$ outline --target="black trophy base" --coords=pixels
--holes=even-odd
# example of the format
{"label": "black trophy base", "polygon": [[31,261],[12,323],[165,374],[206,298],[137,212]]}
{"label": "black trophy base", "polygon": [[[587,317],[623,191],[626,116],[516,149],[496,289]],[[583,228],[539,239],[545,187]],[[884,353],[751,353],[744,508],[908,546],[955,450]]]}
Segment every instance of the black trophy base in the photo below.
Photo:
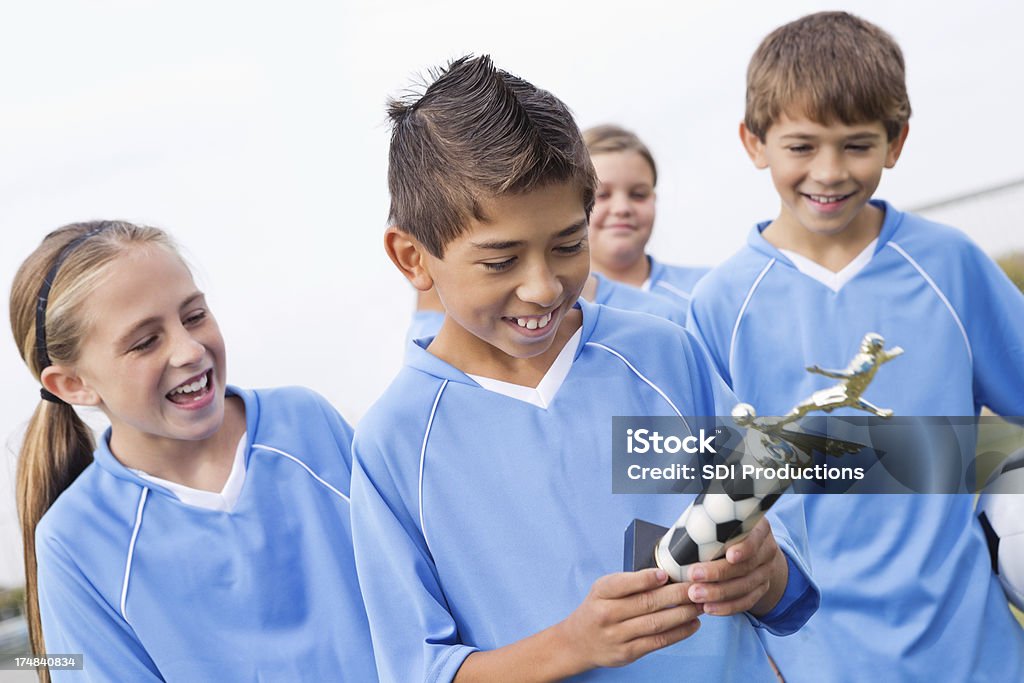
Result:
{"label": "black trophy base", "polygon": [[625,532],[624,553],[624,571],[635,571],[656,567],[654,553],[657,543],[667,532],[669,528],[638,519],[634,519],[627,528]]}

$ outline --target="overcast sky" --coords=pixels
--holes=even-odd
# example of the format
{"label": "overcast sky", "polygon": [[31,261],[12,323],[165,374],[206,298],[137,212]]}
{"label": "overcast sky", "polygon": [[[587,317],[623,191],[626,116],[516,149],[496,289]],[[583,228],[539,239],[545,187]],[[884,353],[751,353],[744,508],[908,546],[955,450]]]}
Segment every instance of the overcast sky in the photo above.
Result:
{"label": "overcast sky", "polygon": [[[836,5],[813,2],[591,2],[431,0],[383,2],[284,3],[150,2],[8,3],[0,14],[0,276],[3,311],[14,270],[46,232],[69,221],[118,217],[165,227],[181,241],[227,337],[231,382],[245,386],[306,384],[327,395],[350,421],[356,422],[399,368],[404,329],[412,306],[412,291],[387,260],[381,246],[387,211],[385,98],[404,89],[416,75],[465,53],[490,53],[498,65],[554,92],[571,106],[582,126],[614,121],[633,128],[650,144],[659,164],[658,218],[652,251],[668,262],[713,265],[737,249],[753,221],[774,217],[778,203],[767,175],[752,169],[735,134],[742,113],[745,65],[760,38],[783,22]],[[905,50],[914,116],[902,160],[884,179],[878,193],[905,208],[1024,177],[1024,138],[1020,132],[1023,11],[1013,2],[971,3],[864,1],[841,6],[884,26]],[[11,479],[18,433],[37,404],[37,389],[6,331],[0,334],[0,548],[0,585],[21,581]],[[1024,244],[1008,215],[961,225],[991,253]]]}

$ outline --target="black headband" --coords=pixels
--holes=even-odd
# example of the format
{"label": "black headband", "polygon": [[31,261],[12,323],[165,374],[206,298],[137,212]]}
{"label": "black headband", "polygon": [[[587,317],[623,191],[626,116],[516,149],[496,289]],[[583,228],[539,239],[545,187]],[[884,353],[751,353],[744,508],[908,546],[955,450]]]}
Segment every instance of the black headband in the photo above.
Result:
{"label": "black headband", "polygon": [[[104,222],[73,239],[63,248],[54,262],[43,281],[37,298],[36,313],[36,356],[40,371],[52,365],[47,349],[47,342],[45,322],[49,294],[53,282],[62,264],[79,245],[89,238],[108,228],[112,224]],[[61,399],[45,389],[40,390],[41,398],[52,402],[63,403]]]}

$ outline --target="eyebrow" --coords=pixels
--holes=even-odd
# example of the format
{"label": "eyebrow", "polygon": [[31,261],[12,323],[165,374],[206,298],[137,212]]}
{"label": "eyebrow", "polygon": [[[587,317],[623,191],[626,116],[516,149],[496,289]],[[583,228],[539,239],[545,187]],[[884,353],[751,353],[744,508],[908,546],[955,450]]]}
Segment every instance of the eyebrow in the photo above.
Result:
{"label": "eyebrow", "polygon": [[[139,331],[149,325],[159,322],[162,318],[159,316],[151,316],[136,323],[124,334],[116,340],[118,345],[123,345],[129,343],[132,337],[136,335]],[[191,305],[204,297],[204,293],[200,291],[196,291],[183,300],[178,309],[183,309]]]}
{"label": "eyebrow", "polygon": [[[471,245],[473,248],[486,250],[504,250],[522,246],[525,244],[525,240],[508,240],[506,241],[472,242]],[[572,235],[582,230],[586,229],[588,221],[585,217],[570,226],[560,231],[552,237],[555,239],[564,238]]]}
{"label": "eyebrow", "polygon": [[[844,140],[878,139],[882,138],[881,134],[873,132],[861,132],[845,137]],[[793,133],[791,134],[783,135],[780,139],[785,140],[789,139],[800,140],[816,140],[820,137],[818,136],[810,134]]]}

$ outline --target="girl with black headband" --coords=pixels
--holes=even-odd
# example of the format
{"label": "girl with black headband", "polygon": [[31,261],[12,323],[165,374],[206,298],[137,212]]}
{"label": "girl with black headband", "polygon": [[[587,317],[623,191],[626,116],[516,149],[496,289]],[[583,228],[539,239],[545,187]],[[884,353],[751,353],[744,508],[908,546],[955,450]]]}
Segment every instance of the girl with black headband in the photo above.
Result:
{"label": "girl with black headband", "polygon": [[[11,327],[24,360],[41,384],[41,400],[29,424],[18,465],[18,506],[23,530],[30,637],[35,654],[82,654],[84,671],[51,671],[70,680],[375,680],[375,670],[367,623],[355,576],[349,521],[350,427],[321,396],[299,388],[249,391],[226,385],[224,342],[210,309],[168,236],[160,230],[119,222],[71,224],[48,235],[18,271],[11,291]],[[72,406],[96,406],[112,423],[97,445]]]}

